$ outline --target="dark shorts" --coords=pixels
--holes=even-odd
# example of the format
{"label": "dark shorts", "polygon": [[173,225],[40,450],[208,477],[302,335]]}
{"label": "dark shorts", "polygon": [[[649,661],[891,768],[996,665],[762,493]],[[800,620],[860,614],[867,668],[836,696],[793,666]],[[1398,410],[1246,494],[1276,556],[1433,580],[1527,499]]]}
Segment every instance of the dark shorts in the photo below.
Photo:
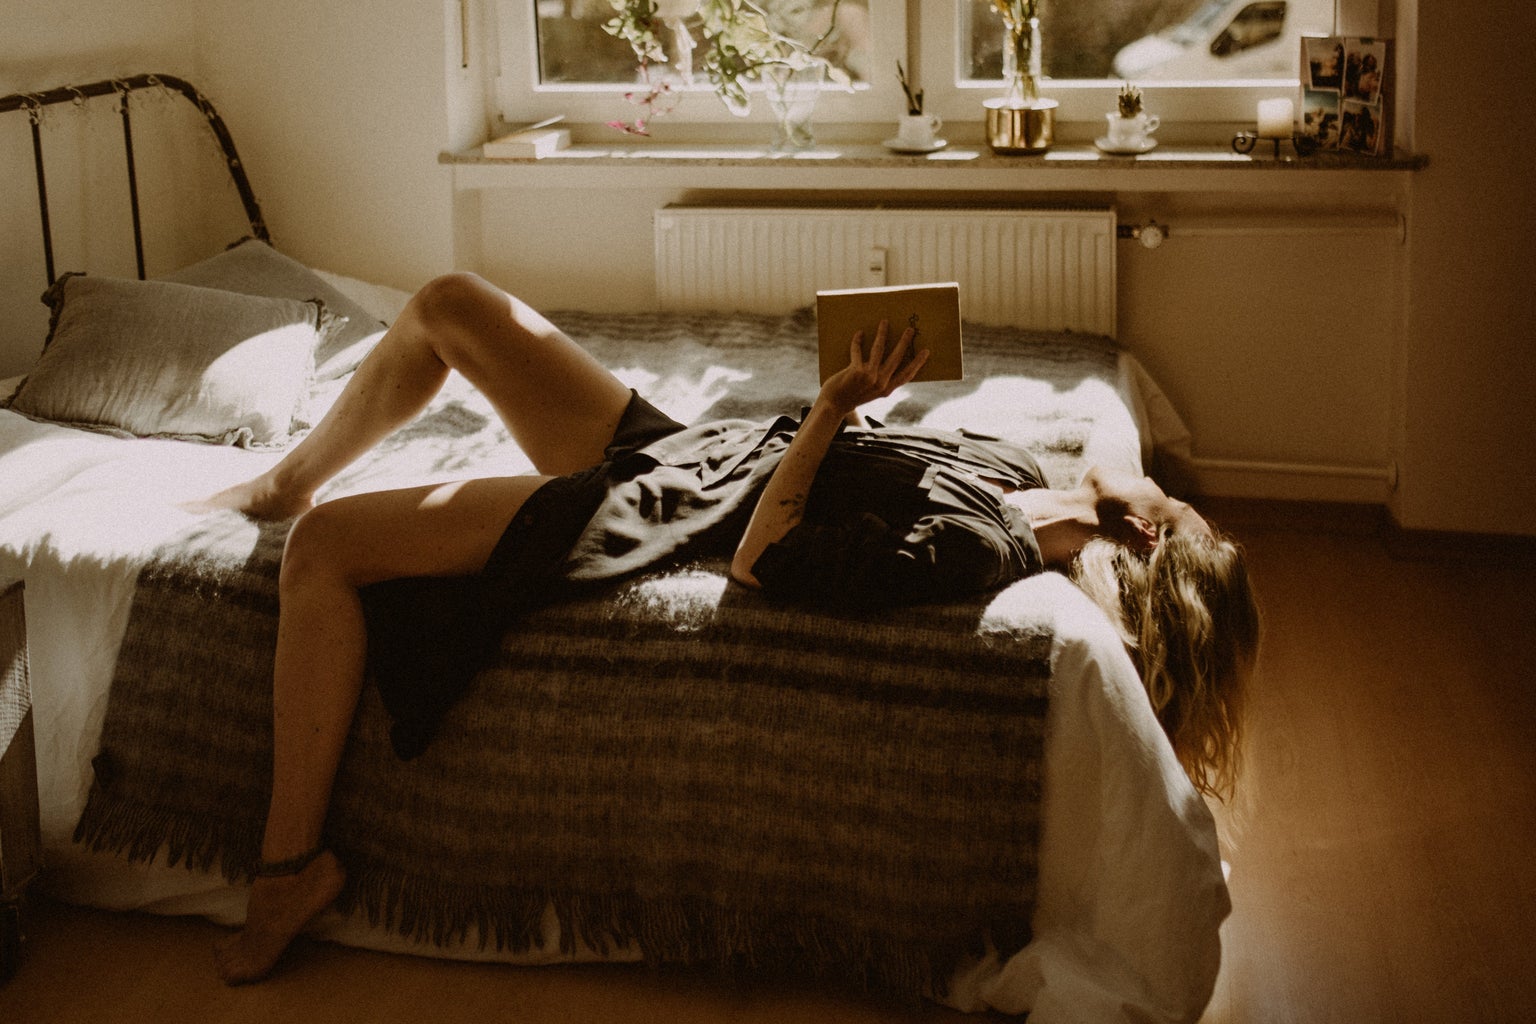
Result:
{"label": "dark shorts", "polygon": [[363,588],[361,593],[368,630],[368,670],[393,721],[391,740],[397,756],[408,759],[423,753],[447,708],[460,698],[477,671],[493,662],[502,635],[518,615],[555,599],[564,583],[562,567],[569,552],[605,496],[609,480],[636,467],[639,449],[684,428],[634,391],[600,463],[574,473],[550,479],[526,500],[504,531],[480,575],[469,577],[399,578]]}
{"label": "dark shorts", "polygon": [[605,458],[609,461],[616,461],[667,436],[685,429],[685,425],[680,423],[663,413],[631,388],[631,397],[612,438],[605,450]]}
{"label": "dark shorts", "polygon": [[557,570],[606,495],[608,481],[616,474],[626,473],[638,451],[658,440],[684,429],[684,425],[665,415],[631,389],[631,398],[604,453],[604,462],[548,481],[528,498],[503,533],[481,574],[510,582],[534,570],[546,576]]}

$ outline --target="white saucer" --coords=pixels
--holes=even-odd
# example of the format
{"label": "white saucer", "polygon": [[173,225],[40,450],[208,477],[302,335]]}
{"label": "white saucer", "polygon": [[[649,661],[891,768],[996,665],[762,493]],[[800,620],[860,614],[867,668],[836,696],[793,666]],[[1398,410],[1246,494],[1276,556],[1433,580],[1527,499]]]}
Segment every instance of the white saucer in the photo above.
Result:
{"label": "white saucer", "polygon": [[1113,146],[1107,137],[1101,137],[1095,140],[1095,146],[1104,153],[1116,155],[1135,155],[1144,154],[1151,151],[1157,144],[1156,140],[1148,138],[1138,145],[1123,147]]}
{"label": "white saucer", "polygon": [[887,149],[897,153],[922,154],[936,152],[944,148],[947,144],[947,140],[936,139],[928,145],[924,146],[913,145],[905,142],[898,138],[887,139],[882,143]]}

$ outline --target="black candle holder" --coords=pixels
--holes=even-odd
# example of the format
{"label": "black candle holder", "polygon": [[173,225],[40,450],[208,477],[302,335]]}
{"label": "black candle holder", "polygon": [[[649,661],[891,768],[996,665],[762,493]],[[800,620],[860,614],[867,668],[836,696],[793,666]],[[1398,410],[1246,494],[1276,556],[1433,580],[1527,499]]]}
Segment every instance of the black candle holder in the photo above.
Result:
{"label": "black candle holder", "polygon": [[[1297,154],[1304,157],[1312,155],[1317,152],[1319,145],[1316,136],[1294,130],[1289,138]],[[1238,131],[1234,136],[1231,144],[1234,151],[1240,154],[1247,154],[1253,151],[1261,137],[1256,131]],[[1273,157],[1279,160],[1282,137],[1270,137],[1273,144]]]}

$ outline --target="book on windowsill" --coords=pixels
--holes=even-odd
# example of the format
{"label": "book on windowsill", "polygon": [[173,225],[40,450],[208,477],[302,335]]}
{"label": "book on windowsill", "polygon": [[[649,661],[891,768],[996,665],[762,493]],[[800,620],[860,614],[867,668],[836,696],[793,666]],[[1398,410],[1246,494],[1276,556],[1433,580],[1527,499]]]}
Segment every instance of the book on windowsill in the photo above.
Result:
{"label": "book on windowsill", "polygon": [[947,282],[818,291],[816,305],[818,329],[820,378],[822,382],[849,363],[849,344],[856,331],[863,331],[865,351],[873,343],[880,320],[889,320],[887,346],[895,345],[908,325],[918,328],[911,352],[927,348],[931,354],[914,381],[959,380],[963,378],[962,345],[958,282]]}
{"label": "book on windowsill", "polygon": [[483,147],[483,156],[493,158],[535,158],[549,156],[570,146],[571,138],[569,129],[548,127],[515,131],[486,142]]}

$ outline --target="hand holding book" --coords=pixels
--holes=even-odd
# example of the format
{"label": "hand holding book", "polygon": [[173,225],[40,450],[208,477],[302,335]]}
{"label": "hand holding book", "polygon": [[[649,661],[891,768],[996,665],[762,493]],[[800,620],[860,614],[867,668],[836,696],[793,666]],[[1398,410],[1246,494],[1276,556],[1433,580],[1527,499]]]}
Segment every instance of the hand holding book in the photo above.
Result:
{"label": "hand holding book", "polygon": [[914,330],[910,351],[928,350],[927,361],[910,380],[958,380],[963,378],[961,323],[957,282],[818,291],[817,298],[820,379],[824,382],[847,365],[849,339],[860,333],[867,340],[876,338],[879,324],[888,322],[892,331]]}
{"label": "hand holding book", "polygon": [[732,561],[731,576],[739,582],[754,589],[760,585],[752,569],[763,552],[801,522],[814,478],[843,420],[865,402],[888,395],[911,380],[921,371],[930,356],[925,349],[908,359],[915,330],[908,325],[897,342],[887,350],[890,323],[882,319],[866,352],[863,331],[856,331],[847,345],[848,363],[828,377],[759,498]]}
{"label": "hand holding book", "polygon": [[928,361],[931,354],[927,348],[916,348],[914,341],[918,331],[908,325],[893,345],[889,341],[891,326],[888,320],[881,320],[866,352],[864,332],[856,330],[848,345],[848,364],[824,380],[816,404],[823,404],[840,419],[854,412],[867,401],[888,396],[900,387],[916,378]]}

